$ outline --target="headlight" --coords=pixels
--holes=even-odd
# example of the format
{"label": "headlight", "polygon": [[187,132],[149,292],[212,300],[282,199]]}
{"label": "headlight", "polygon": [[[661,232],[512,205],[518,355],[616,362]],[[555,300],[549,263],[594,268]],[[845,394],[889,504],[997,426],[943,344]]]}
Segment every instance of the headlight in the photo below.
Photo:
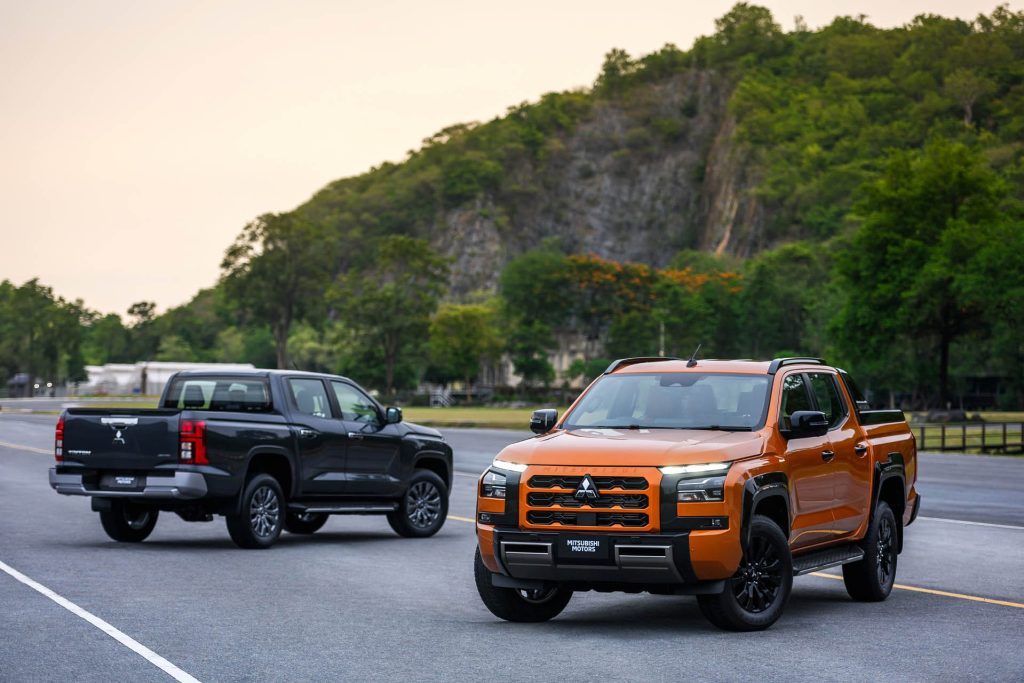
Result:
{"label": "headlight", "polygon": [[677,502],[718,502],[724,500],[724,487],[726,475],[731,463],[726,462],[663,467],[659,468],[664,475],[676,475],[680,478],[677,484]]}
{"label": "headlight", "polygon": [[503,499],[506,497],[506,478],[503,474],[489,470],[485,474],[481,483],[481,495],[484,497]]}
{"label": "headlight", "polygon": [[496,459],[492,462],[492,467],[509,471],[522,473],[527,469],[527,465],[523,464],[509,462]]}
{"label": "headlight", "polygon": [[677,485],[677,502],[718,502],[724,500],[724,491],[725,475],[706,478],[690,479],[681,479]]}
{"label": "headlight", "polygon": [[659,467],[659,470],[664,474],[668,475],[685,474],[694,476],[727,471],[732,463],[716,463],[674,466]]}

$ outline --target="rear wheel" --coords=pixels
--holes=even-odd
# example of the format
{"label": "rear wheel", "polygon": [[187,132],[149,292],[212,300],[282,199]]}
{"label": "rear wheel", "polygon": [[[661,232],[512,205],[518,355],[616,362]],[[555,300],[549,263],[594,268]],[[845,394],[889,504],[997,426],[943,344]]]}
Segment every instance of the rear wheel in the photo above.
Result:
{"label": "rear wheel", "polygon": [[281,532],[285,515],[283,494],[277,480],[267,474],[257,474],[249,480],[242,494],[240,513],[227,515],[226,522],[229,533],[233,541],[240,547],[248,549],[258,549],[269,548],[278,538]]}
{"label": "rear wheel", "polygon": [[442,479],[436,473],[426,470],[417,470],[411,477],[407,491],[401,500],[397,509],[387,515],[388,522],[395,532],[404,537],[426,537],[434,535],[444,524],[448,510],[448,491]]}
{"label": "rear wheel", "polygon": [[507,621],[518,622],[542,622],[552,619],[562,612],[572,597],[572,591],[562,587],[551,587],[546,589],[530,590],[497,587],[492,584],[492,574],[483,563],[479,549],[477,547],[474,562],[474,573],[479,595],[487,608],[496,616]]}
{"label": "rear wheel", "polygon": [[768,628],[780,617],[791,592],[793,573],[791,556],[786,536],[776,523],[765,516],[755,515],[751,522],[748,545],[737,573],[725,582],[725,590],[719,595],[698,595],[698,604],[705,617],[719,628],[735,631],[753,631]]}
{"label": "rear wheel", "polygon": [[311,534],[323,527],[329,515],[320,513],[288,512],[284,522],[284,529],[289,532],[295,534]]}
{"label": "rear wheel", "polygon": [[845,585],[851,598],[857,601],[881,601],[887,598],[894,586],[898,555],[898,541],[896,519],[890,507],[883,500],[876,505],[874,517],[862,545],[865,551],[864,559],[854,563],[843,565],[843,576]]}
{"label": "rear wheel", "polygon": [[159,511],[155,509],[147,507],[126,500],[112,500],[110,509],[99,512],[102,526],[109,537],[115,541],[124,542],[140,542],[146,539],[154,529],[158,517]]}

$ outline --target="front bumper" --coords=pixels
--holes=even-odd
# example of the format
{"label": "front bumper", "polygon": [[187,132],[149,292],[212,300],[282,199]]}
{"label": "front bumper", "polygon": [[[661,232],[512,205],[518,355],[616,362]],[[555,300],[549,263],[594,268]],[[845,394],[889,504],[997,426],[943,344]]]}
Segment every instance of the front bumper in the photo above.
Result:
{"label": "front bumper", "polygon": [[695,574],[690,558],[690,532],[666,534],[601,534],[610,544],[609,558],[595,562],[567,562],[558,558],[557,547],[562,534],[496,530],[493,535],[493,554],[503,573],[492,576],[496,585],[517,585],[532,582],[555,582],[579,584],[594,587],[632,584],[638,586],[670,586],[677,592],[716,592],[721,590],[720,582],[700,581]]}
{"label": "front bumper", "polygon": [[58,473],[55,468],[49,468],[49,481],[52,488],[59,494],[101,497],[159,500],[190,500],[205,497],[208,491],[207,483],[203,474],[198,472],[175,471],[172,476],[147,476],[145,488],[138,490],[113,490],[88,487],[81,473]]}

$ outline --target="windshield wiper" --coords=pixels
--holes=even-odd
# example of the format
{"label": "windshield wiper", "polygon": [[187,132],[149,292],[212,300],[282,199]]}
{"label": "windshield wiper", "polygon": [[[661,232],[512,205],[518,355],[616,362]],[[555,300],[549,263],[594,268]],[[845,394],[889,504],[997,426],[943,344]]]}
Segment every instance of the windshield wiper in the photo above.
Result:
{"label": "windshield wiper", "polygon": [[701,426],[687,427],[684,429],[705,430],[728,431],[752,431],[752,428],[748,426],[713,425],[712,425],[707,426]]}

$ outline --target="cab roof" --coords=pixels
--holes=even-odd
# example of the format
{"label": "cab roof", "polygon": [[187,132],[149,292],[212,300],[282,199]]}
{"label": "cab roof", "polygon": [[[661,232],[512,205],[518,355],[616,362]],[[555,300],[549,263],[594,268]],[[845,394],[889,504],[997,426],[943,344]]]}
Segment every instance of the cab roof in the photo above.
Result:
{"label": "cab roof", "polygon": [[758,375],[774,375],[780,368],[794,366],[828,367],[823,359],[804,357],[781,358],[770,361],[758,361],[746,359],[726,360],[711,359],[691,361],[675,358],[640,357],[620,359],[610,365],[604,374],[672,373],[679,372],[715,372]]}

